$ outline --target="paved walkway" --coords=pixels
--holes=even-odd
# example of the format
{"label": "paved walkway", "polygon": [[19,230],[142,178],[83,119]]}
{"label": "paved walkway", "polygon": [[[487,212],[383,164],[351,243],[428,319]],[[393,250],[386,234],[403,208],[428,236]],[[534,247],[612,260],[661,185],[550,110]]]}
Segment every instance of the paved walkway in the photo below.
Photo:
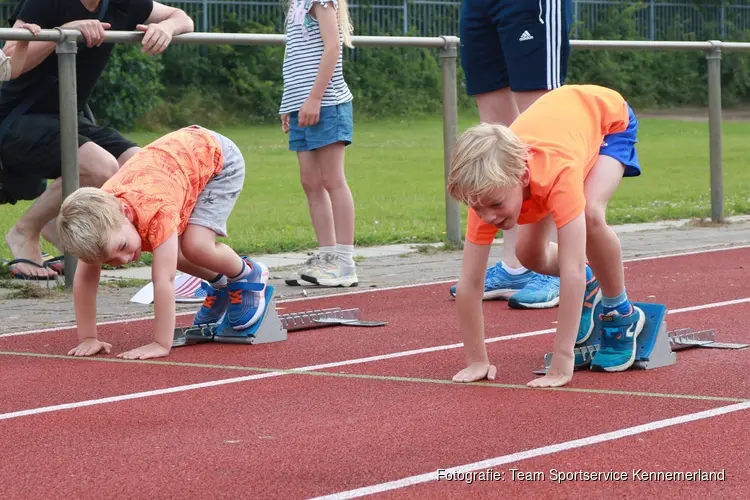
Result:
{"label": "paved walkway", "polygon": [[[309,257],[303,253],[296,253],[250,256],[265,263],[271,271],[270,284],[276,287],[278,300],[357,291],[364,289],[456,280],[459,274],[461,262],[461,251],[443,251],[439,245],[395,245],[380,247],[357,248],[354,256],[359,257],[358,270],[360,284],[358,288],[334,289],[311,286],[291,287],[284,284],[285,270],[300,264]],[[617,226],[616,230],[620,236],[625,259],[745,245],[750,245],[750,216],[730,218],[727,223],[718,226],[690,221],[676,221],[660,223]],[[0,324],[0,334],[24,330],[74,325],[74,315],[71,292],[52,291],[43,298],[29,299],[10,298],[0,301],[3,320]],[[150,279],[150,267],[103,272],[103,279],[115,282],[102,287],[98,301],[98,321],[107,321],[152,315],[154,307],[129,302],[139,288],[111,286],[129,278]],[[502,257],[502,240],[493,245],[490,259],[493,263]],[[195,311],[199,306],[195,304],[180,304],[177,311]],[[0,298],[17,291],[0,288]],[[450,285],[446,284],[446,297]]]}

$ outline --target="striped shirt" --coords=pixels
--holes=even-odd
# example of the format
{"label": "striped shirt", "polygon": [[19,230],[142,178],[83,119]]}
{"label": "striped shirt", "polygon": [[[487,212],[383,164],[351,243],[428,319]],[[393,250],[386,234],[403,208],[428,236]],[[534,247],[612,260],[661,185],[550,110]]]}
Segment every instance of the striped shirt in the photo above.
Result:
{"label": "striped shirt", "polygon": [[[299,111],[312,90],[324,50],[324,45],[318,22],[309,14],[314,3],[320,3],[326,8],[338,8],[338,0],[292,0],[286,27],[286,47],[283,65],[283,80],[284,84],[282,100],[279,113],[283,114]],[[343,37],[339,29],[340,50],[337,63],[330,81],[323,95],[321,106],[333,106],[351,101],[353,97],[344,79],[342,67]]]}

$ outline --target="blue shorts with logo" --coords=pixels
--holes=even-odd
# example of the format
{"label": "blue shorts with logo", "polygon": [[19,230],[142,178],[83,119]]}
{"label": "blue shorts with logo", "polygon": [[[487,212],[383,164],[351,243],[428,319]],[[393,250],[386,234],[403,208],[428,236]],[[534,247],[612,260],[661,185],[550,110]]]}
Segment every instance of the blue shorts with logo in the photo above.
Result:
{"label": "blue shorts with logo", "polygon": [[629,124],[625,131],[605,136],[604,141],[600,149],[600,155],[608,156],[622,163],[625,167],[623,177],[633,177],[641,175],[641,170],[636,149],[637,138],[638,122],[630,105],[628,105],[629,117]]}
{"label": "blue shorts with logo", "polygon": [[568,36],[572,23],[572,0],[462,0],[460,18],[461,62],[466,80],[466,90],[468,95],[482,94],[510,87],[514,91],[550,90],[564,85],[567,73],[570,45]]}
{"label": "blue shorts with logo", "polygon": [[344,142],[346,146],[352,143],[353,129],[353,120],[352,101],[333,106],[321,106],[318,124],[311,126],[299,127],[298,112],[290,112],[289,127],[289,150],[298,152],[315,150],[337,142]]}

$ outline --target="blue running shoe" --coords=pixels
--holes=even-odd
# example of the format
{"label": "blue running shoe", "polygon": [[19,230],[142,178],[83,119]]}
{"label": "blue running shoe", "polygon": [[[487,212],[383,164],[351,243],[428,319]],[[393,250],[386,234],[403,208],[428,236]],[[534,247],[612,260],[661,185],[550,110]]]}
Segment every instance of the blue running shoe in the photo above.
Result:
{"label": "blue running shoe", "polygon": [[266,306],[265,295],[265,288],[268,281],[268,270],[264,264],[243,258],[252,268],[250,274],[242,280],[228,283],[227,288],[230,301],[227,314],[228,322],[234,330],[243,330],[255,324],[263,314]]}
{"label": "blue running shoe", "polygon": [[509,307],[516,309],[538,309],[551,308],[557,306],[559,302],[560,285],[560,281],[559,277],[550,276],[534,273],[534,277],[530,281],[522,290],[511,296],[508,303]]}
{"label": "blue running shoe", "polygon": [[635,360],[637,345],[637,338],[643,329],[645,322],[645,315],[640,308],[632,306],[631,314],[621,316],[616,310],[600,316],[602,328],[600,349],[593,355],[590,370],[613,372],[625,371],[632,366]]}
{"label": "blue running shoe", "polygon": [[226,287],[216,289],[203,280],[201,287],[205,293],[205,298],[202,306],[194,318],[193,325],[197,326],[202,325],[221,323],[222,320],[229,304],[229,295]]}
{"label": "blue running shoe", "polygon": [[588,280],[586,284],[583,306],[577,337],[576,344],[581,344],[588,340],[595,326],[595,312],[601,300],[602,295],[601,290],[596,277],[592,275],[591,279]]}
{"label": "blue running shoe", "polygon": [[[489,267],[486,272],[483,300],[500,299],[508,300],[512,295],[521,290],[533,279],[536,273],[529,271],[519,275],[513,275],[508,273],[502,266],[502,262],[498,262],[495,266]],[[453,285],[450,289],[451,296],[456,297],[456,285]]]}

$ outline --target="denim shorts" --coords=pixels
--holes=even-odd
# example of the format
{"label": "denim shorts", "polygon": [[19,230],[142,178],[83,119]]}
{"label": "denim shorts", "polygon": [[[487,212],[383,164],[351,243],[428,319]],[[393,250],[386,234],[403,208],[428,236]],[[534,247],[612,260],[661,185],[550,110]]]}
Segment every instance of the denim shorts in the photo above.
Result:
{"label": "denim shorts", "polygon": [[346,145],[352,144],[353,128],[353,122],[352,101],[338,105],[321,107],[318,123],[312,126],[300,127],[298,123],[298,112],[290,113],[289,126],[289,150],[294,151],[311,151],[338,142],[342,142]]}

